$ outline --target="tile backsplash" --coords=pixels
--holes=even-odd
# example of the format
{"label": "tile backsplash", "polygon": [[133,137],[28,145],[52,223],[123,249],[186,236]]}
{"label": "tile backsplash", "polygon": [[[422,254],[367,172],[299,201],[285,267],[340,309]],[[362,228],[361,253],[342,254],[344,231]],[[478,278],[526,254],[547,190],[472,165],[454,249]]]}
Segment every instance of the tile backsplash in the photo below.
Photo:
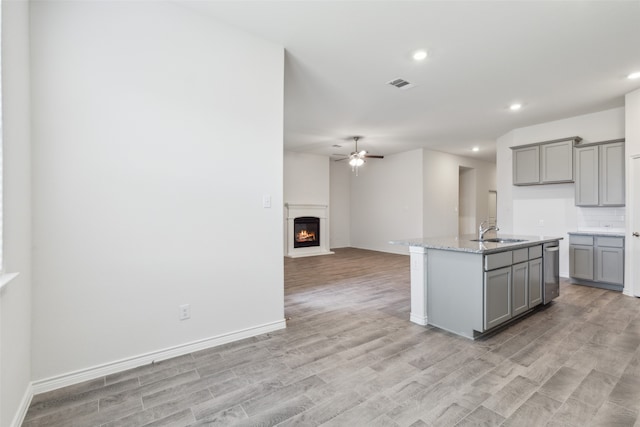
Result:
{"label": "tile backsplash", "polygon": [[577,208],[578,213],[577,218],[577,223],[578,231],[600,231],[623,232],[625,231],[625,223],[626,207],[620,207],[611,208],[601,207],[594,207],[590,208],[582,207]]}

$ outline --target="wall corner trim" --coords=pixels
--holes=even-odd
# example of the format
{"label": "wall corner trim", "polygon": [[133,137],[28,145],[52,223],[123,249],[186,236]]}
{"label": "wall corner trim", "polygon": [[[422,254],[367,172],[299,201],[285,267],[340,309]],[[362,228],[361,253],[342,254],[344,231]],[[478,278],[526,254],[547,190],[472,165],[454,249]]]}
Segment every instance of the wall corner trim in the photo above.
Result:
{"label": "wall corner trim", "polygon": [[168,348],[103,364],[32,382],[32,396],[82,382],[152,363],[191,353],[197,351],[282,329],[286,328],[286,319],[276,321],[224,334]]}

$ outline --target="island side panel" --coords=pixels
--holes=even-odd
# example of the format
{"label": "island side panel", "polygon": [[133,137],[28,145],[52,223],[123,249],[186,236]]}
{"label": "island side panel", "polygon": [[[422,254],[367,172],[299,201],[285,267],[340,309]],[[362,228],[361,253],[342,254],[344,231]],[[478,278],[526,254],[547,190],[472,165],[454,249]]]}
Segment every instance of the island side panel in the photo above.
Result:
{"label": "island side panel", "polygon": [[427,301],[428,323],[448,331],[474,339],[474,331],[483,332],[483,255],[476,253],[429,249],[426,257],[427,261]]}
{"label": "island side panel", "polygon": [[410,321],[420,325],[427,325],[427,293],[426,258],[427,260],[426,248],[417,246],[410,246],[410,267],[411,289],[411,306]]}

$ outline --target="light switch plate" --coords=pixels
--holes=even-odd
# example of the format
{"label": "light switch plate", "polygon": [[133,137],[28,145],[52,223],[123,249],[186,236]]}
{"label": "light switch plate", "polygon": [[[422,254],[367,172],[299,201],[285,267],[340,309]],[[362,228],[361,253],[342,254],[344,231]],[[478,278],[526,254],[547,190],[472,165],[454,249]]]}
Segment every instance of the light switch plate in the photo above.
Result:
{"label": "light switch plate", "polygon": [[271,208],[271,196],[269,195],[263,195],[263,208]]}

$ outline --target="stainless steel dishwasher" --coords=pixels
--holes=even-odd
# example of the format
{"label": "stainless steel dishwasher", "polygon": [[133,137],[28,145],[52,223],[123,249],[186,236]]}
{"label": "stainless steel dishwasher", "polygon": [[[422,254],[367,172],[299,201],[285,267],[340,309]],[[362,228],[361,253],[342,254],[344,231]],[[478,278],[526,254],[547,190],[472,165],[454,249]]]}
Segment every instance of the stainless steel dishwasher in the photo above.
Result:
{"label": "stainless steel dishwasher", "polygon": [[555,241],[543,244],[543,275],[544,279],[543,286],[543,304],[548,304],[553,299],[559,296],[559,241]]}

